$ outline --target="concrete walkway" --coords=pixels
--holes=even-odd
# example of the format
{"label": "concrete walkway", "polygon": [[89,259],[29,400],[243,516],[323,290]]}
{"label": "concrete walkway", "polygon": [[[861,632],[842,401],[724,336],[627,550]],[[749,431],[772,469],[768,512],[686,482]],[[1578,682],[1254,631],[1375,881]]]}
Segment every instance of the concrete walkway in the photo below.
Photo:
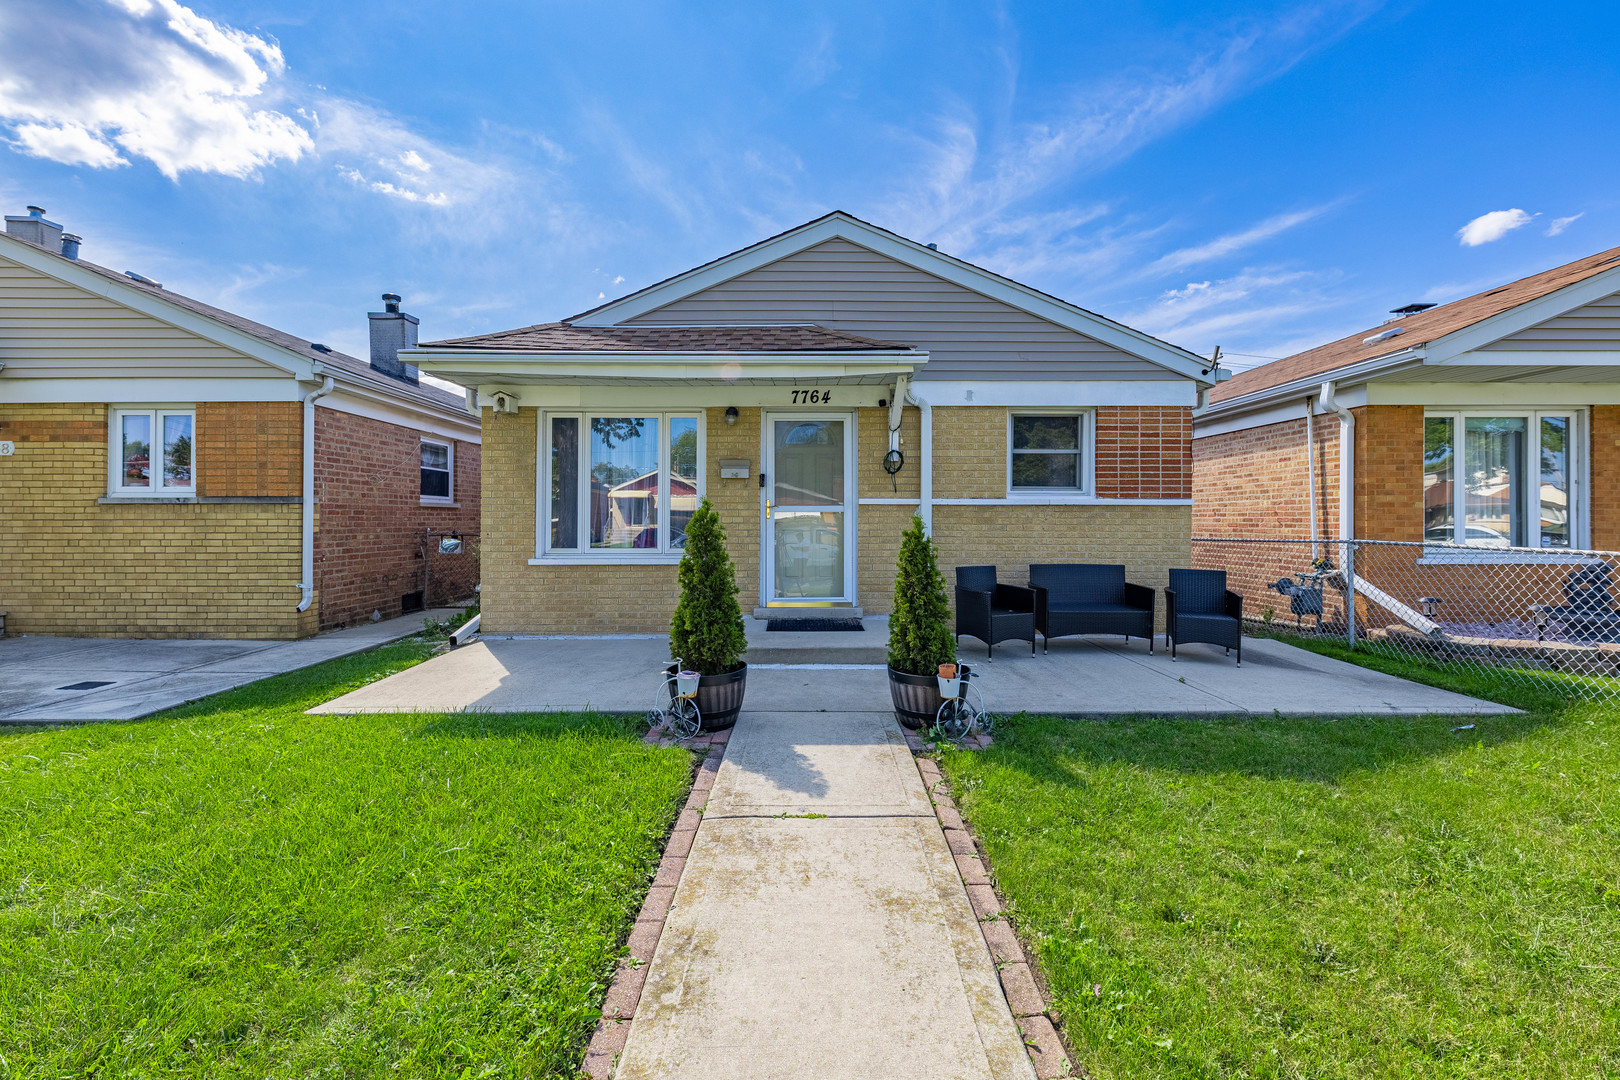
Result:
{"label": "concrete walkway", "polygon": [[[1146,714],[1331,716],[1511,713],[1509,707],[1422,685],[1269,640],[1247,639],[1241,668],[1219,648],[1187,645],[1174,663],[1162,649],[1149,656],[1145,641],[1098,637],[1053,640],[1049,654],[1030,656],[1027,645],[1007,643],[997,648],[994,663],[984,663],[984,645],[963,639],[958,654],[984,676],[980,685],[989,710],[1100,717]],[[665,638],[574,638],[528,639],[486,638],[312,709],[315,713],[583,710],[642,713],[648,709],[669,649]],[[799,664],[750,664],[746,701],[751,708],[769,709],[804,700],[814,709],[832,712],[884,709],[889,701],[886,670],[879,664],[820,667],[803,663],[817,654],[796,652]],[[845,635],[791,634],[792,639]]]}
{"label": "concrete walkway", "polygon": [[[135,719],[262,679],[369,649],[421,632],[425,618],[445,619],[461,610],[436,609],[294,641],[172,639],[108,639],[29,636],[0,639],[0,724],[53,723]],[[82,682],[103,684],[76,691],[67,688]]]}
{"label": "concrete walkway", "polygon": [[745,712],[735,728],[665,922],[615,1077],[625,1080],[817,1078],[821,1080],[1034,1078],[1034,1073],[960,877],[904,739],[889,713],[821,713],[801,699],[797,712]]}

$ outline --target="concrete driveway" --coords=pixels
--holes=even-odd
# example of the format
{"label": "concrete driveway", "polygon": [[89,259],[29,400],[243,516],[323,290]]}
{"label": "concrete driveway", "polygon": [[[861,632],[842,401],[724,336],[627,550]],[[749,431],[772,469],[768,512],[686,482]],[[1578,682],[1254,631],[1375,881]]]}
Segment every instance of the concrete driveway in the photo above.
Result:
{"label": "concrete driveway", "polygon": [[[1162,649],[1150,656],[1145,641],[1098,637],[1053,640],[1048,654],[1033,656],[1016,642],[999,646],[993,663],[984,662],[985,646],[964,638],[958,654],[985,677],[980,685],[989,710],[1099,717],[1145,714],[1334,716],[1511,713],[1510,707],[1422,685],[1269,640],[1247,639],[1241,668],[1218,647],[1185,646],[1174,663]],[[650,707],[669,648],[664,638],[484,639],[369,685],[311,710],[317,713],[594,710],[645,713]],[[768,652],[751,647],[747,709],[772,712],[858,712],[888,707],[887,674],[881,663],[817,665],[798,639],[842,634],[792,634],[794,663],[759,662]],[[829,656],[845,656],[844,646],[829,640]]]}
{"label": "concrete driveway", "polygon": [[272,676],[365,650],[418,633],[426,617],[446,618],[460,609],[438,609],[295,641],[98,639],[28,636],[0,639],[0,724],[51,723],[133,719]]}

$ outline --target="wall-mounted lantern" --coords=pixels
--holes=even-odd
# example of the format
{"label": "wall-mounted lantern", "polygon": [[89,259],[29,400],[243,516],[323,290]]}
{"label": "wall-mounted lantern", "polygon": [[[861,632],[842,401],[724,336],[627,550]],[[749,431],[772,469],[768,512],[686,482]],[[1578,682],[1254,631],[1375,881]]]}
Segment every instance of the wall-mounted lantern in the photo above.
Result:
{"label": "wall-mounted lantern", "polygon": [[735,405],[727,408],[724,414],[724,420],[727,426],[733,426],[737,423],[739,416],[739,412]]}

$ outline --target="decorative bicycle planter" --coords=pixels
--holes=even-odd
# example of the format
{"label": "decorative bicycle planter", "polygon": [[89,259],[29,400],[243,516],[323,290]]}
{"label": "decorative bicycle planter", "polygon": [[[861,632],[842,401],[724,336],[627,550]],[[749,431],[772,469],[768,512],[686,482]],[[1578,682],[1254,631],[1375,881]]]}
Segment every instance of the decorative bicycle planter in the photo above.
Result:
{"label": "decorative bicycle planter", "polygon": [[888,672],[892,703],[897,721],[904,727],[911,730],[919,730],[933,723],[942,700],[939,688],[937,674],[915,675],[899,671],[890,666]]}

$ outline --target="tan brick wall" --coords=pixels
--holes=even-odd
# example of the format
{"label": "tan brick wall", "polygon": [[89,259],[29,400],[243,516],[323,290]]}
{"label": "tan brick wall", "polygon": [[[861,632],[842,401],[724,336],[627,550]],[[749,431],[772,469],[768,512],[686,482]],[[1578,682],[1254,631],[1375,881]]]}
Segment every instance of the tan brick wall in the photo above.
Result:
{"label": "tan brick wall", "polygon": [[[297,614],[301,509],[296,503],[99,503],[107,489],[107,411],[102,405],[0,405],[0,438],[18,442],[14,456],[0,459],[0,507],[5,507],[6,541],[5,571],[0,576],[0,609],[8,610],[7,632],[89,636],[290,638],[314,632],[316,611]],[[218,422],[222,406],[199,407],[197,468],[199,477],[229,472],[204,442],[204,415]]]}
{"label": "tan brick wall", "polygon": [[203,403],[196,404],[197,476],[200,496],[265,496],[300,497],[302,493],[302,404],[293,402]]}
{"label": "tan brick wall", "polygon": [[[1192,535],[1226,537],[1309,537],[1311,524],[1305,419],[1300,419],[1199,438],[1192,441],[1193,479]],[[1318,416],[1313,419],[1316,481],[1316,518],[1320,537],[1338,535],[1339,424],[1337,418]]]}
{"label": "tan brick wall", "polygon": [[900,430],[900,449],[904,457],[900,471],[891,477],[883,468],[883,461],[889,449],[888,408],[866,408],[858,410],[857,424],[858,438],[856,457],[860,498],[917,498],[920,490],[921,460],[920,433],[920,409],[908,406],[902,410]]}
{"label": "tan brick wall", "polygon": [[935,498],[1004,498],[1007,494],[1007,410],[1002,407],[933,407],[933,481]]}

